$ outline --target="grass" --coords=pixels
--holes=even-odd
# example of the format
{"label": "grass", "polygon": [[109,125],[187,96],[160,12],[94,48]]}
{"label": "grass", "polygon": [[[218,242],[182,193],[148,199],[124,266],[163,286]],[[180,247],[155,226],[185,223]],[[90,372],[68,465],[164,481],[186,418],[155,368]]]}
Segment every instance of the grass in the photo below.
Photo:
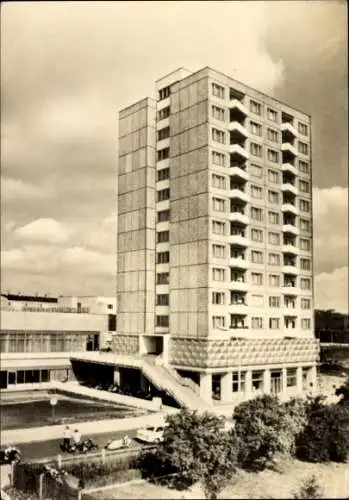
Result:
{"label": "grass", "polygon": [[[314,474],[323,491],[323,498],[349,498],[349,464],[312,464],[289,459],[280,461],[277,471],[268,470],[260,473],[249,473],[240,470],[237,474],[233,483],[220,493],[219,498],[229,499],[292,498],[294,493],[299,490],[302,481]],[[199,485],[184,491],[178,491],[144,482],[111,488],[90,494],[87,498],[96,500],[105,499],[163,499],[198,499],[205,498]]]}

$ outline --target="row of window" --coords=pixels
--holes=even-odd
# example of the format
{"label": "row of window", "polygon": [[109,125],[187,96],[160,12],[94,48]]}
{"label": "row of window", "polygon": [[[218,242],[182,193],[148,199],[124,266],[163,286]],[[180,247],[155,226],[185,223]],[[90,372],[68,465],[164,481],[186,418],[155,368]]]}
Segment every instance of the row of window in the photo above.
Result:
{"label": "row of window", "polygon": [[[295,241],[290,239],[290,240],[281,239],[282,233],[272,231],[268,231],[268,240],[269,244],[273,245],[278,246],[282,244],[289,244],[295,246]],[[264,243],[264,236],[265,229],[250,228],[250,235],[251,241],[255,242]],[[226,223],[221,221],[214,220],[212,223],[212,233],[219,235],[226,235]],[[240,236],[246,239],[246,231],[238,226],[230,225],[230,236]],[[311,226],[310,221],[305,219],[300,219],[300,230],[307,232],[311,232]],[[306,243],[304,243],[304,247],[309,245]],[[309,248],[300,248],[305,250]]]}
{"label": "row of window", "polygon": [[[212,304],[217,305],[226,305],[227,292],[212,291]],[[230,299],[229,305],[247,305],[245,298],[243,295],[232,292],[230,292],[229,300]],[[263,307],[263,295],[251,295],[249,302],[249,306],[259,307]],[[295,297],[289,297],[285,296],[283,302],[284,306],[288,309],[292,308],[296,308],[297,300]],[[280,308],[281,301],[279,296],[269,296],[269,308]],[[311,310],[311,299],[307,298],[301,298],[300,302],[300,306],[302,310]]]}
{"label": "row of window", "polygon": [[[238,316],[231,316],[230,321],[230,328],[247,328],[246,320],[242,317]],[[213,328],[226,328],[226,316],[212,316],[212,322]],[[251,317],[251,329],[263,329],[263,317]],[[283,325],[288,329],[296,329],[296,318],[284,318]],[[280,318],[269,318],[269,329],[280,329]],[[308,331],[311,327],[311,319],[307,318],[301,318],[301,328]]]}
{"label": "row of window", "polygon": [[[223,244],[214,243],[212,246],[212,253],[213,257],[218,258],[226,258],[227,254],[226,252],[227,246]],[[251,250],[251,260],[253,263],[264,264],[264,257],[265,253],[261,251],[255,250]],[[281,262],[281,254],[277,253],[269,252],[268,255],[268,264],[273,265],[279,266]],[[234,247],[230,247],[230,258],[236,258],[240,259],[245,260],[245,253],[242,249]],[[305,258],[300,258],[300,267],[305,270],[310,270],[309,259]],[[297,261],[296,257],[284,257],[284,265],[292,265],[296,266]],[[306,247],[309,251],[310,248],[310,241],[305,239]]]}
{"label": "row of window", "polygon": [[[226,89],[222,86],[216,83],[212,83],[211,91],[212,89],[212,95],[216,97],[221,99],[225,99],[226,94],[225,93]],[[250,111],[256,115],[261,116],[263,112],[263,104],[258,102],[255,100],[250,99]],[[280,113],[272,108],[268,106],[266,114],[268,120],[272,122],[279,122],[280,118]],[[302,122],[298,122],[298,132],[305,136],[309,136],[309,129],[308,125]],[[234,95],[230,95],[230,97],[235,97]],[[229,93],[232,94],[232,92]]]}
{"label": "row of window", "polygon": [[[227,177],[214,173],[212,176],[212,186],[219,189],[227,189]],[[279,184],[281,180],[283,180],[279,172],[268,168],[268,180],[270,183]],[[261,199],[263,196],[263,187],[254,185],[250,185],[251,194],[253,197]],[[299,179],[298,185],[300,191],[306,193],[310,193],[310,183]],[[235,187],[241,190],[241,185],[235,183],[235,185],[231,181],[229,185],[231,189]],[[162,173],[162,170],[158,171]],[[285,181],[289,183],[291,181]]]}
{"label": "row of window", "polygon": [[[282,286],[293,288],[296,287],[297,279],[294,275],[291,279],[285,277],[283,283],[281,283],[280,275],[275,275],[269,274],[269,286],[279,287]],[[212,268],[212,277],[213,281],[225,282],[227,274],[227,269],[223,268]],[[243,283],[246,282],[245,273],[240,271],[236,271],[230,270],[230,281]],[[251,272],[251,284],[261,286],[264,284],[264,273],[260,272]],[[300,278],[300,288],[303,290],[311,290],[311,278]]]}

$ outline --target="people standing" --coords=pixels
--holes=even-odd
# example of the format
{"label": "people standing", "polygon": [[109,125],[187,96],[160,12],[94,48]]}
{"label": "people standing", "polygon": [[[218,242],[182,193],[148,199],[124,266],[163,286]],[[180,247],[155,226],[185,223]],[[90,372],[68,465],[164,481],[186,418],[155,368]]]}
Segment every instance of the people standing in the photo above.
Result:
{"label": "people standing", "polygon": [[70,442],[72,437],[72,433],[70,427],[68,426],[65,427],[63,438],[63,446],[65,451],[67,451],[68,450],[70,446]]}

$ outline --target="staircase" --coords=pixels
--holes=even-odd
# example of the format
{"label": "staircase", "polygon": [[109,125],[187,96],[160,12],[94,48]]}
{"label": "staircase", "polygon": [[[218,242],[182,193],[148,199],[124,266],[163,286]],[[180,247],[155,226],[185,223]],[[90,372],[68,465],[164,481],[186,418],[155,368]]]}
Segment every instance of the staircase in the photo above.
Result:
{"label": "staircase", "polygon": [[204,410],[208,409],[208,404],[200,397],[199,388],[191,379],[181,377],[173,368],[161,364],[160,358],[152,356],[142,356],[141,369],[145,377],[156,387],[161,390],[166,390],[181,406],[186,407],[192,410]]}

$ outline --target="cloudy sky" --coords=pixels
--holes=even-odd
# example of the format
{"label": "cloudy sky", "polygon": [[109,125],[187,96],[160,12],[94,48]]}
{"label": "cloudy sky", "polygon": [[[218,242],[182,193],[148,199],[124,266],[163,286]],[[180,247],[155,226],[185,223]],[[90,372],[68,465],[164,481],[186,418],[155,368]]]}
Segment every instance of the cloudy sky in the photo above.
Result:
{"label": "cloudy sky", "polygon": [[348,235],[347,52],[346,3],[333,0],[318,1],[242,2],[58,2],[8,3],[2,5],[1,28],[1,267],[1,288],[15,292],[62,294],[94,294],[113,295],[115,290],[116,208],[115,192],[117,145],[117,110],[154,92],[153,81],[182,65],[194,71],[206,66],[213,67],[312,114],[314,143],[314,187],[316,302],[317,307],[348,311]]}

